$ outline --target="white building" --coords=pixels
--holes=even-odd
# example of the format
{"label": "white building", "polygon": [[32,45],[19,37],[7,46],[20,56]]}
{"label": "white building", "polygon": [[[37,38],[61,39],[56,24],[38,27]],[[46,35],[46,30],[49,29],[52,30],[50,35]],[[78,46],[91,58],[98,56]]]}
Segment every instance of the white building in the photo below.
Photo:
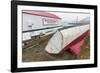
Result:
{"label": "white building", "polygon": [[22,25],[23,31],[22,29],[23,35],[23,41],[25,41],[31,39],[31,36],[35,36],[41,34],[39,33],[44,33],[48,31],[53,31],[51,30],[56,29],[60,27],[61,25],[60,26],[59,22],[61,19],[61,18],[51,13],[46,12],[44,11],[30,10],[23,10],[22,13],[22,18],[23,22],[22,20],[23,27]]}

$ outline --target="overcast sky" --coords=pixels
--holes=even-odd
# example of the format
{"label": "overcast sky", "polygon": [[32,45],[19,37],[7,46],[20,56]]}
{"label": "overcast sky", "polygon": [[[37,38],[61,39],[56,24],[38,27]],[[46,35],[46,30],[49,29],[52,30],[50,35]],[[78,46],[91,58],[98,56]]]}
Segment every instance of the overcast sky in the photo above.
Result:
{"label": "overcast sky", "polygon": [[50,12],[48,13],[52,13],[56,15],[62,19],[62,22],[74,23],[74,22],[78,21],[78,22],[83,20],[86,19],[84,20],[89,20],[90,16],[90,14],[88,13],[71,13],[59,12]]}

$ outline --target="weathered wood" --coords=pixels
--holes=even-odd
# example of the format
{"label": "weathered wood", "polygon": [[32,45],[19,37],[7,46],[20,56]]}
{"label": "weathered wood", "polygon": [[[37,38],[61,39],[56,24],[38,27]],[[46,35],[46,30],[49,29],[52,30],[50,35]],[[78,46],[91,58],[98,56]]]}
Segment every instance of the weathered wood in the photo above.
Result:
{"label": "weathered wood", "polygon": [[[86,25],[85,25],[74,27],[67,29],[57,31],[52,37],[49,41],[45,49],[48,53],[55,54],[57,54],[61,52],[64,47],[68,45],[73,41],[83,34],[85,32],[89,30],[89,24],[88,24]],[[62,36],[62,37],[61,38],[61,36]],[[62,43],[59,43],[60,42]],[[55,43],[56,43],[56,44],[55,45]]]}

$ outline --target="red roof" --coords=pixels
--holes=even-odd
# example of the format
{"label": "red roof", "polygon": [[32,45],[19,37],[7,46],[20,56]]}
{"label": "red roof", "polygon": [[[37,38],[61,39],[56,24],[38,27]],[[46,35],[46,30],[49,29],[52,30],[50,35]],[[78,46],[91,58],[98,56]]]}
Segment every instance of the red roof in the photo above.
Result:
{"label": "red roof", "polygon": [[23,10],[22,12],[24,13],[36,15],[41,16],[53,18],[62,19],[54,14],[43,11],[33,10]]}

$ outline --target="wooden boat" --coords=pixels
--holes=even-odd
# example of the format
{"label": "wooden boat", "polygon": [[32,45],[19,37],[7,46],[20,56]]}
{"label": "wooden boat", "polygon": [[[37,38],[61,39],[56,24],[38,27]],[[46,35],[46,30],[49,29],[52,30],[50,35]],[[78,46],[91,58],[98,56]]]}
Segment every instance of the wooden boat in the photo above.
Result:
{"label": "wooden boat", "polygon": [[74,54],[78,54],[80,50],[81,45],[83,44],[86,37],[89,33],[89,29],[90,25],[88,24],[86,25],[77,26],[66,29],[61,30],[57,30],[56,32],[49,41],[46,47],[45,46],[45,51],[52,54],[58,54],[63,51],[67,51],[65,50],[70,49]]}

